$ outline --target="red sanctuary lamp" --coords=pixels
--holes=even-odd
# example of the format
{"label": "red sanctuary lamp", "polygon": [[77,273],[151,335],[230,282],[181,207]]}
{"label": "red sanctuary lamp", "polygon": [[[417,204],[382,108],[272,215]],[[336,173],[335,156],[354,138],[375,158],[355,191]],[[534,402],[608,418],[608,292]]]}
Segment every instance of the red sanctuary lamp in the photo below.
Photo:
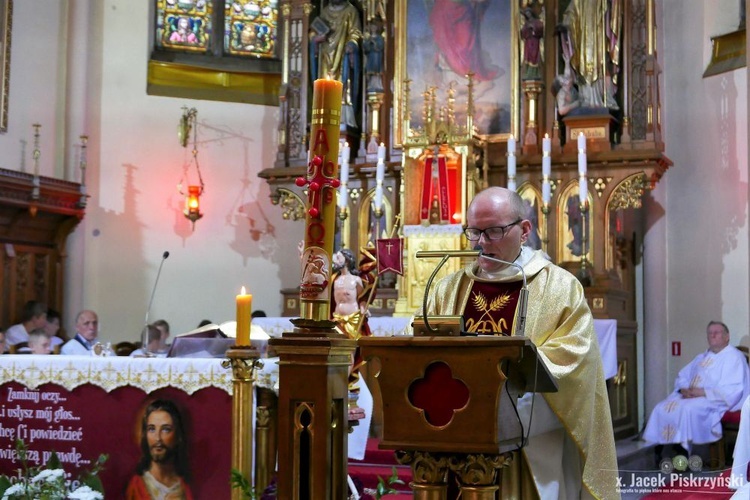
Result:
{"label": "red sanctuary lamp", "polygon": [[204,216],[200,211],[200,196],[203,190],[203,186],[191,185],[188,188],[188,192],[185,199],[185,204],[184,214],[193,224],[198,220]]}
{"label": "red sanctuary lamp", "polygon": [[[197,137],[197,110],[193,108],[188,109],[183,106],[183,113],[178,130],[178,136],[183,147],[187,147],[188,142],[191,130],[193,133],[193,145],[191,162],[194,163],[200,185],[188,184],[188,188],[187,193],[183,192],[183,184],[182,179],[178,185],[178,190],[181,195],[185,196],[185,206],[183,213],[186,218],[191,221],[193,231],[195,228],[195,222],[203,217],[203,213],[200,210],[200,197],[204,191],[204,183],[202,177],[198,160]],[[187,178],[190,165],[189,162],[184,168],[183,181]]]}

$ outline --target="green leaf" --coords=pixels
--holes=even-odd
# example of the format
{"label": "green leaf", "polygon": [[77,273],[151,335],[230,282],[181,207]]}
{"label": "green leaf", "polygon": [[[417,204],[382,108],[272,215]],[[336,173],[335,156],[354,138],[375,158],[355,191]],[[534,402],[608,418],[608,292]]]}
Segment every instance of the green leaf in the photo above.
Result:
{"label": "green leaf", "polygon": [[56,452],[52,451],[51,455],[45,466],[45,468],[50,470],[57,469],[62,469],[63,467]]}
{"label": "green leaf", "polygon": [[4,493],[12,484],[9,478],[8,477],[3,475],[4,476],[0,476],[0,497],[1,499]]}
{"label": "green leaf", "polygon": [[248,478],[247,478],[238,470],[233,468],[231,471],[231,476],[230,483],[232,487],[240,490],[246,498],[255,499],[256,495],[255,491]]}

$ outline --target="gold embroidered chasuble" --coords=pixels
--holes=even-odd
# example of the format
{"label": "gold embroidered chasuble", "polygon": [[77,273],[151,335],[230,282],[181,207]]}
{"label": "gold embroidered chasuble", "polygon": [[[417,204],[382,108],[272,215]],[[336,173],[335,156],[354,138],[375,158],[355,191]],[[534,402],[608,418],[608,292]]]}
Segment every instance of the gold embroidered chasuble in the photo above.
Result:
{"label": "gold embroidered chasuble", "polygon": [[[617,491],[617,465],[610,411],[598,343],[593,325],[593,318],[585,298],[583,288],[572,274],[548,261],[541,251],[535,251],[523,266],[527,277],[529,293],[526,334],[538,348],[539,355],[558,384],[558,393],[543,393],[544,398],[561,423],[570,438],[576,443],[581,460],[583,487],[596,498],[619,498]],[[467,307],[474,281],[487,281],[477,276],[476,263],[440,280],[432,289],[428,297],[427,307],[429,315],[459,315]],[[519,270],[508,267],[503,277],[495,281],[512,282],[523,279]]]}

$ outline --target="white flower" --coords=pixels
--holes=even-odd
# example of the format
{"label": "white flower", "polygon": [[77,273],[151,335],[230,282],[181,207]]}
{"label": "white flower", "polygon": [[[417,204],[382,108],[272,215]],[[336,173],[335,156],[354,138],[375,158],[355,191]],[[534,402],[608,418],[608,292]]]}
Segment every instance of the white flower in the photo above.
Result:
{"label": "white flower", "polygon": [[64,476],[64,469],[46,469],[41,471],[31,480],[32,484],[47,483],[55,483]]}
{"label": "white flower", "polygon": [[69,494],[68,499],[71,500],[103,500],[103,495],[99,492],[92,489],[88,485],[84,485]]}
{"label": "white flower", "polygon": [[25,493],[25,486],[22,482],[18,482],[9,487],[4,493],[3,500],[11,498],[15,495],[21,495]]}

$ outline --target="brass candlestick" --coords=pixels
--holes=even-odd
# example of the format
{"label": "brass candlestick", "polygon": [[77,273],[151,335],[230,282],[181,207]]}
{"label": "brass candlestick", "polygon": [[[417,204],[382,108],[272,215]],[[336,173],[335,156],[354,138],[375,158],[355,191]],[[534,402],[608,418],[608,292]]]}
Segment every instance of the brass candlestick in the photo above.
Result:
{"label": "brass candlestick", "polygon": [[548,228],[548,224],[550,208],[548,202],[544,202],[541,209],[542,213],[542,223],[541,227],[542,235],[542,250],[548,254],[548,245],[549,241]]}
{"label": "brass candlestick", "polygon": [[[238,470],[246,479],[251,480],[253,468],[253,448],[252,413],[254,393],[255,370],[262,368],[263,364],[256,349],[251,347],[236,347],[227,351],[227,359],[222,362],[222,366],[226,369],[231,368],[233,373],[232,428],[232,468]],[[232,500],[239,500],[243,498],[240,490],[235,488],[231,491]]]}

